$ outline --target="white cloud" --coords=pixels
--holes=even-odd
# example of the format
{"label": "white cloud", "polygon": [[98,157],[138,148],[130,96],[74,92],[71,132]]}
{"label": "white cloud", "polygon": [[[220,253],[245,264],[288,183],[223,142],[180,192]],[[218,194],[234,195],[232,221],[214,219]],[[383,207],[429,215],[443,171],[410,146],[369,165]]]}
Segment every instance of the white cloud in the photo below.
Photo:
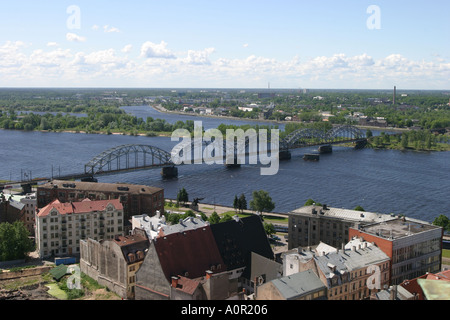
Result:
{"label": "white cloud", "polygon": [[403,88],[418,89],[441,89],[450,87],[450,63],[448,58],[421,60],[414,60],[399,54],[392,54],[376,59],[365,53],[350,56],[342,53],[326,56],[319,56],[307,59],[296,56],[287,60],[282,60],[255,55],[232,59],[219,56],[214,48],[207,48],[200,50],[186,50],[184,54],[171,51],[163,40],[158,44],[147,42],[142,44],[139,56],[128,55],[134,47],[130,44],[118,49],[90,50],[86,46],[83,51],[63,48],[50,43],[42,49],[37,48],[30,50],[30,45],[17,41],[0,44],[0,86],[34,86],[39,85],[68,86],[164,86],[168,87],[181,86],[214,87],[265,87],[269,80],[274,87],[345,88],[389,88],[394,83]]}
{"label": "white cloud", "polygon": [[247,43],[246,43],[242,45],[244,46],[242,47],[246,48],[250,45]]}
{"label": "white cloud", "polygon": [[121,31],[118,28],[106,25],[103,28],[105,33],[111,33],[116,32],[114,33],[118,33]]}
{"label": "white cloud", "polygon": [[123,47],[121,51],[124,53],[127,53],[131,52],[132,48],[132,46],[133,45],[129,44],[127,45],[124,47]]}
{"label": "white cloud", "polygon": [[68,33],[66,34],[66,38],[68,41],[75,42],[82,42],[86,41],[86,38],[78,35],[74,33]]}
{"label": "white cloud", "polygon": [[165,47],[167,47],[167,43],[163,41],[162,40],[160,44],[156,44],[152,42],[148,41],[141,46],[141,57],[148,58],[161,58],[172,59],[176,58],[174,54],[169,50]]}
{"label": "white cloud", "polygon": [[48,42],[47,45],[47,47],[55,47],[59,45],[55,42]]}
{"label": "white cloud", "polygon": [[99,26],[97,25],[93,25],[91,28],[92,30],[97,31],[99,28]]}
{"label": "white cloud", "polygon": [[207,48],[205,49],[200,51],[188,50],[188,54],[186,58],[182,60],[186,63],[197,65],[208,65],[211,63],[209,59],[210,55],[215,52],[215,48]]}

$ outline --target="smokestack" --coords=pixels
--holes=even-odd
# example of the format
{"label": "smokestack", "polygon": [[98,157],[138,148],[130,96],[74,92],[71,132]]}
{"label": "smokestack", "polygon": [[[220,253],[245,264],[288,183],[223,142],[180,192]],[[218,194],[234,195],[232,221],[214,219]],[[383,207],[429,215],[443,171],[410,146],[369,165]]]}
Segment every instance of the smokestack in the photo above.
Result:
{"label": "smokestack", "polygon": [[394,86],[393,99],[393,105],[397,104],[396,103],[396,86]]}
{"label": "smokestack", "polygon": [[211,270],[207,270],[206,273],[206,279],[210,279],[213,273]]}

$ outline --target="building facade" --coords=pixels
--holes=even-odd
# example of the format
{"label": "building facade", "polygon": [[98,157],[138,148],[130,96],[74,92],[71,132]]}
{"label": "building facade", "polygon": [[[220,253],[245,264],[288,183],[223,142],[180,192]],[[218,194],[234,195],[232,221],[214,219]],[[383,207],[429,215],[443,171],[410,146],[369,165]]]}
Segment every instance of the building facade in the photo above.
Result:
{"label": "building facade", "polygon": [[408,279],[413,279],[427,273],[436,273],[441,270],[442,256],[442,248],[443,228],[412,219],[403,217],[380,223],[376,223],[358,228],[350,228],[349,233],[351,237],[361,237],[366,241],[373,242],[388,255],[391,260],[390,284],[397,285]]}
{"label": "building facade", "polygon": [[80,241],[81,254],[80,255],[80,270],[95,280],[101,285],[105,286],[116,293],[123,298],[130,299],[135,299],[136,274],[144,260],[147,251],[149,246],[149,240],[145,232],[134,229],[135,234],[124,236],[120,236],[110,240],[98,241],[90,239]]}
{"label": "building facade", "polygon": [[71,256],[80,254],[80,240],[90,238],[97,240],[104,239],[111,239],[118,235],[122,235],[124,231],[124,218],[123,207],[119,199],[92,201],[88,199],[80,202],[70,202],[62,203],[58,200],[55,200],[43,208],[36,211],[36,228],[35,232],[37,249],[41,258],[53,256]]}
{"label": "building facade", "polygon": [[37,204],[40,209],[56,199],[61,202],[80,201],[87,198],[91,200],[106,200],[119,199],[123,206],[126,220],[131,219],[131,216],[145,214],[151,216],[155,215],[157,211],[164,212],[164,189],[142,185],[102,183],[54,180],[46,184],[38,186],[37,191]]}
{"label": "building facade", "polygon": [[381,249],[370,243],[362,242],[358,245],[353,245],[349,248],[344,247],[341,249],[318,251],[299,248],[285,254],[283,258],[283,263],[285,276],[290,276],[294,274],[308,270],[315,272],[327,289],[327,300],[357,300],[368,299],[370,295],[382,289],[389,284],[389,280],[390,262],[389,258]]}
{"label": "building facade", "polygon": [[299,208],[288,213],[289,218],[288,223],[288,249],[300,247],[313,246],[319,244],[321,241],[335,247],[341,247],[342,243],[347,243],[349,239],[349,228],[392,219],[394,218],[390,215],[329,207],[312,205]]}

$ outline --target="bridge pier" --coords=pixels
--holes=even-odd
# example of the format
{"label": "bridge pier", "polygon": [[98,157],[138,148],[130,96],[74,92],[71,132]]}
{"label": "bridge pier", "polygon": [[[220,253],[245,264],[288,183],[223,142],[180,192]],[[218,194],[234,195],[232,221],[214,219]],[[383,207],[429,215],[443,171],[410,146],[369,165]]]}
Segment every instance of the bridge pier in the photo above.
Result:
{"label": "bridge pier", "polygon": [[291,152],[288,150],[282,150],[280,151],[279,152],[279,160],[290,160],[291,158]]}
{"label": "bridge pier", "polygon": [[318,150],[320,154],[323,154],[332,153],[332,145],[322,145],[320,146],[319,146]]}
{"label": "bridge pier", "polygon": [[174,166],[170,166],[172,167],[163,167],[161,171],[161,174],[164,179],[177,178],[178,176],[178,168]]}

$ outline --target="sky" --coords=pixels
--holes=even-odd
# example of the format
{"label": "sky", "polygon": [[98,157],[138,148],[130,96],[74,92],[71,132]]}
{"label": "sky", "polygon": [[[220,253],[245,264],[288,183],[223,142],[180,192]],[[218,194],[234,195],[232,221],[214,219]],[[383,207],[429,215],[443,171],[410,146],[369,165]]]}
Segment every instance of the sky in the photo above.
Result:
{"label": "sky", "polygon": [[388,89],[396,86],[400,89],[449,90],[450,86],[450,0],[419,1],[347,0],[279,0],[275,1],[257,0],[184,0],[146,1],[90,0],[48,0],[32,1],[18,0],[0,2],[0,87],[127,87],[150,88],[268,88],[355,89]]}

